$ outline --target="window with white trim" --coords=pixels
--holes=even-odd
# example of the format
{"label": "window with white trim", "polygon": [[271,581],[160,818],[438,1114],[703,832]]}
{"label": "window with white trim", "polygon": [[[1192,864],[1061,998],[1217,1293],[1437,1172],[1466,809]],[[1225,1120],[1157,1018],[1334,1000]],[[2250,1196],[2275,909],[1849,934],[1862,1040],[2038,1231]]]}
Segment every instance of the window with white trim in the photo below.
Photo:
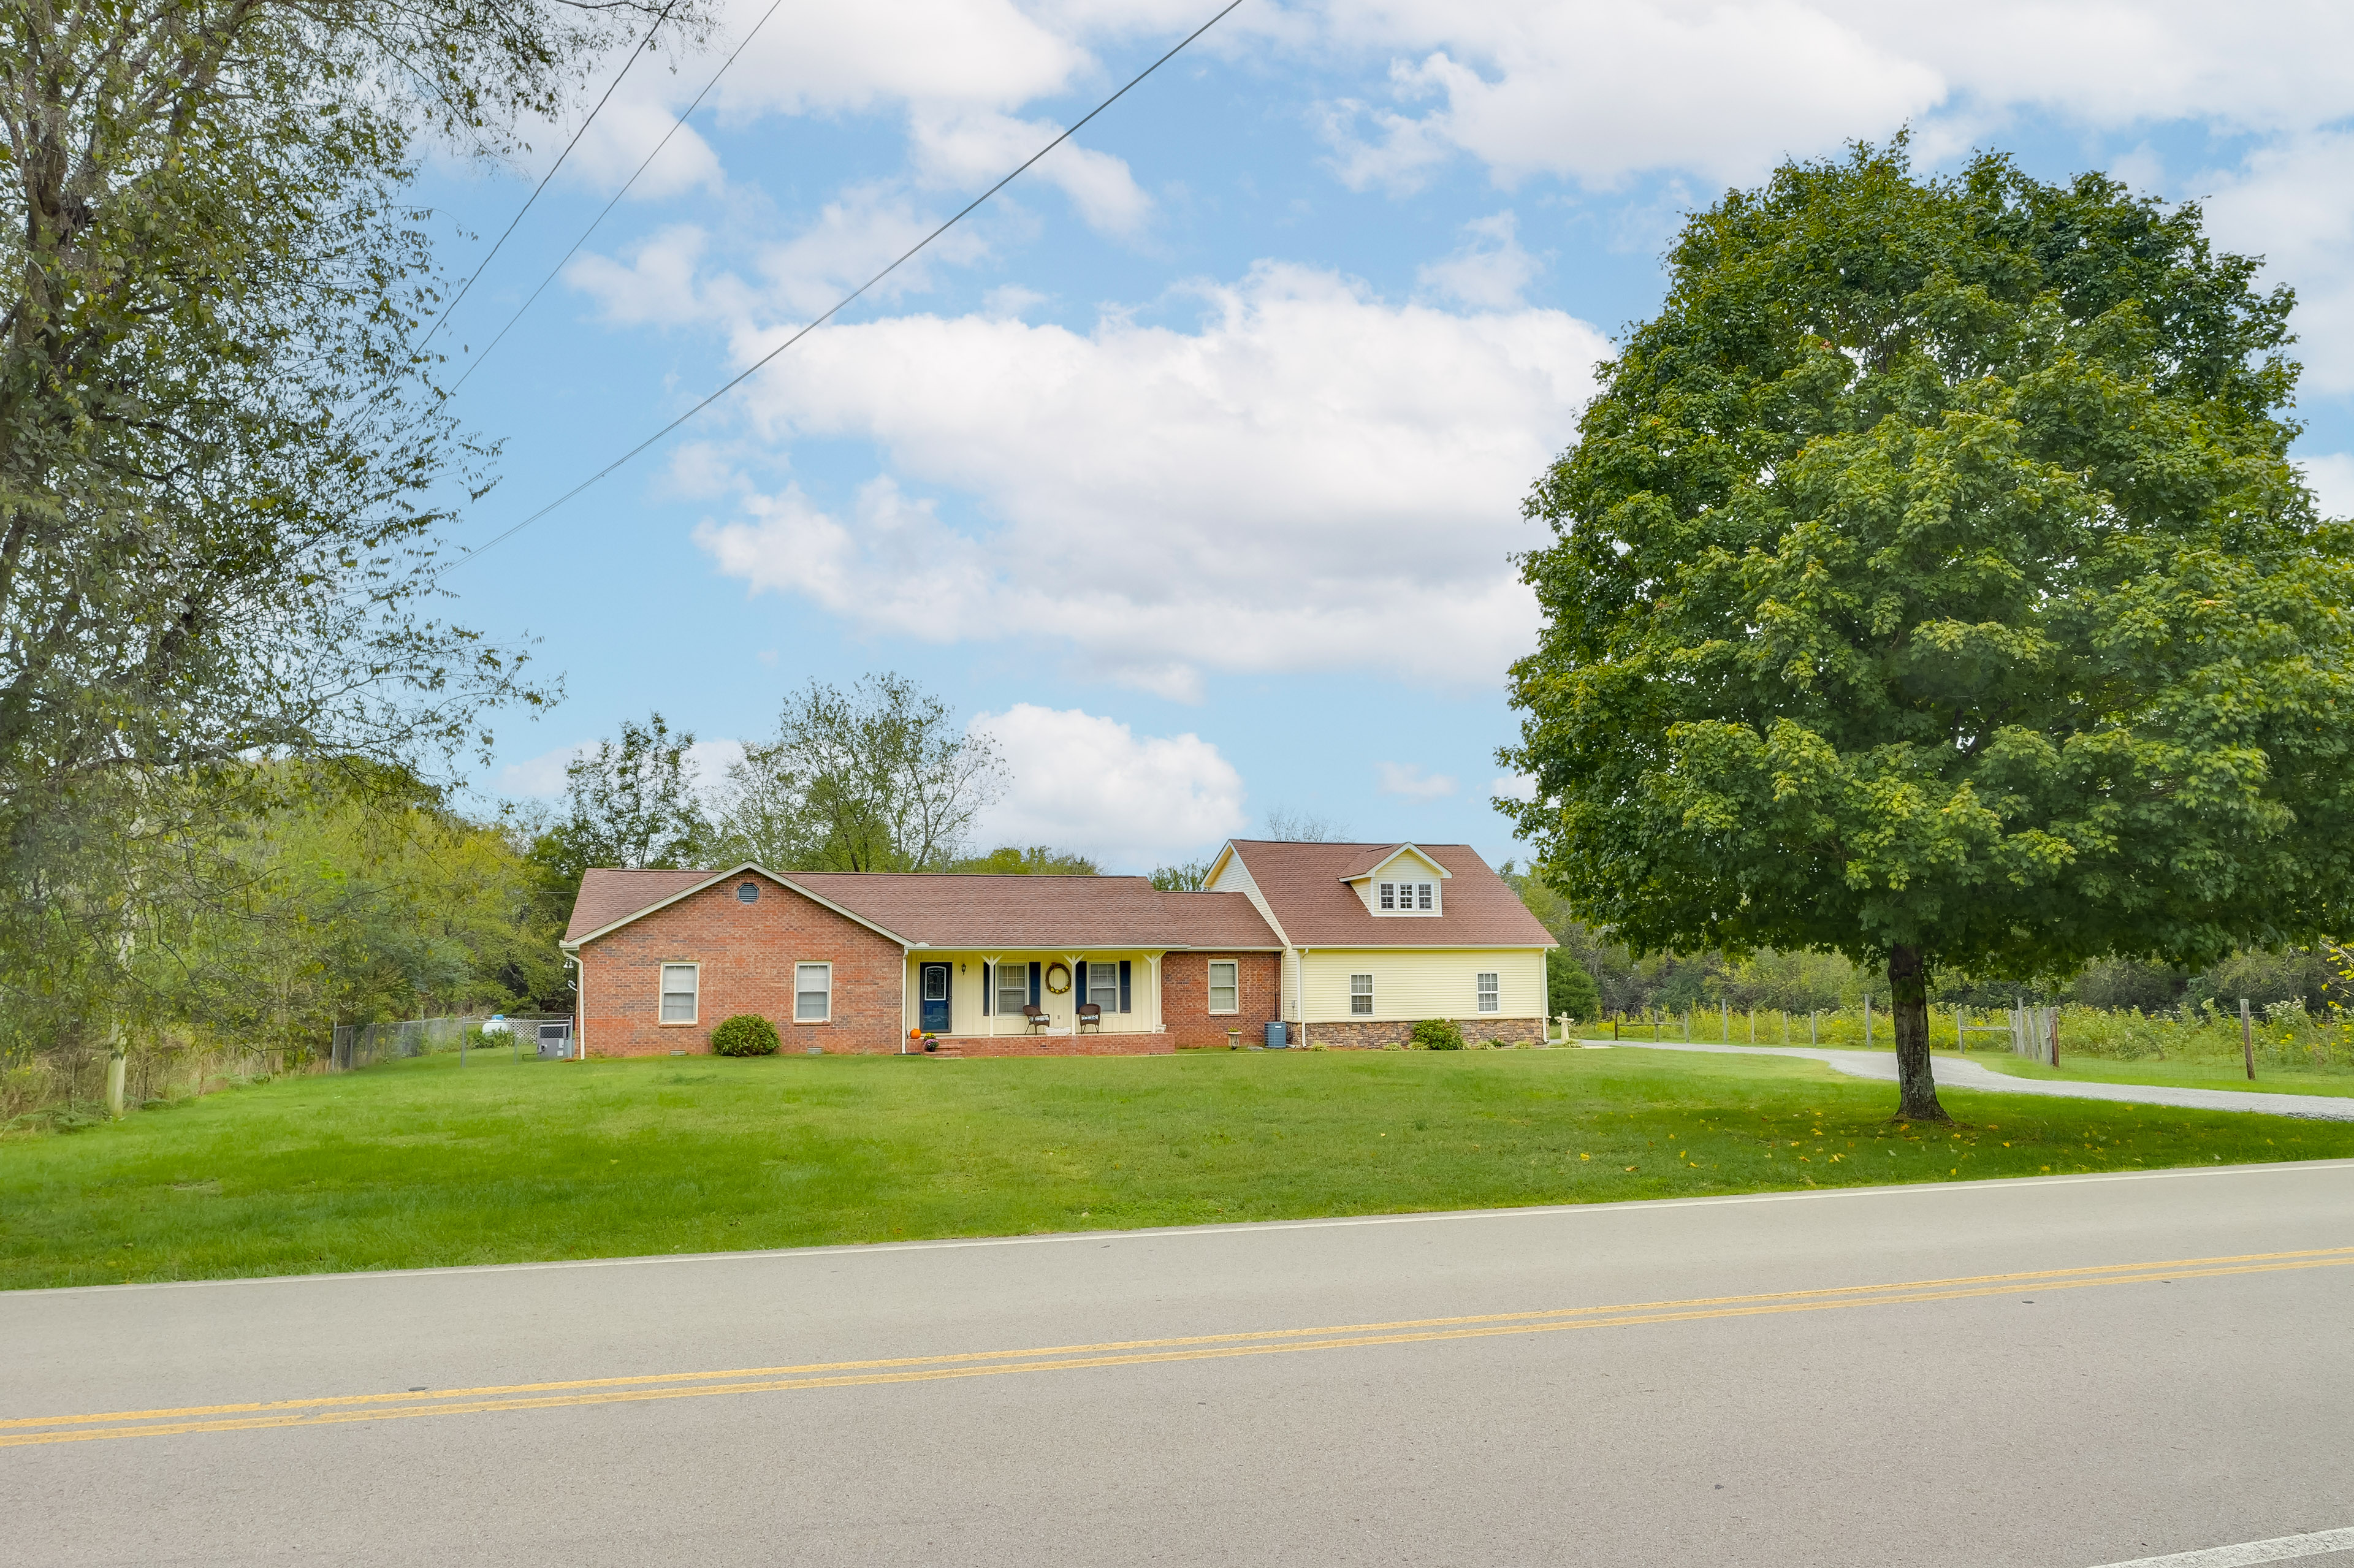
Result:
{"label": "window with white trim", "polygon": [[699,965],[693,963],[662,965],[660,986],[660,1022],[666,1024],[692,1024],[697,1021],[699,989]]}
{"label": "window with white trim", "polygon": [[1494,972],[1479,972],[1476,978],[1477,1000],[1477,1011],[1480,1012],[1495,1012],[1500,1011],[1500,975]]}
{"label": "window with white trim", "polygon": [[1212,1014],[1239,1012],[1238,959],[1214,960],[1208,962],[1208,1010]]}
{"label": "window with white trim", "polygon": [[826,962],[796,964],[796,974],[794,1021],[798,1023],[828,1022],[831,1017],[832,966]]}
{"label": "window with white trim", "polygon": [[1376,887],[1375,910],[1376,914],[1439,914],[1439,901],[1437,883],[1426,882],[1380,882]]}
{"label": "window with white trim", "polygon": [[1020,961],[998,962],[995,974],[996,1009],[1000,1014],[1020,1015],[1029,1002],[1028,963]]}
{"label": "window with white trim", "polygon": [[1087,980],[1084,1001],[1092,1001],[1107,1013],[1119,1012],[1119,965],[1117,961],[1106,962],[1090,961],[1087,964]]}
{"label": "window with white trim", "polygon": [[1350,1010],[1352,1015],[1371,1015],[1373,1011],[1373,977],[1370,974],[1352,974],[1350,978]]}

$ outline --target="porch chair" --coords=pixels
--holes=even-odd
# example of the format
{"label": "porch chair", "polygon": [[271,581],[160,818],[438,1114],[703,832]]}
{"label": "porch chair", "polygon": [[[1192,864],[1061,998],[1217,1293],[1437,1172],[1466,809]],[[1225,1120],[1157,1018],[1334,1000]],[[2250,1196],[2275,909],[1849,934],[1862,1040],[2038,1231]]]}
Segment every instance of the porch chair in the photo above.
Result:
{"label": "porch chair", "polygon": [[1034,1034],[1046,1029],[1050,1022],[1049,1015],[1044,1008],[1034,1002],[1023,1006],[1022,1012]]}
{"label": "porch chair", "polygon": [[1080,1003],[1076,1009],[1076,1023],[1078,1028],[1091,1027],[1100,1032],[1102,1009],[1100,1005],[1093,1002]]}

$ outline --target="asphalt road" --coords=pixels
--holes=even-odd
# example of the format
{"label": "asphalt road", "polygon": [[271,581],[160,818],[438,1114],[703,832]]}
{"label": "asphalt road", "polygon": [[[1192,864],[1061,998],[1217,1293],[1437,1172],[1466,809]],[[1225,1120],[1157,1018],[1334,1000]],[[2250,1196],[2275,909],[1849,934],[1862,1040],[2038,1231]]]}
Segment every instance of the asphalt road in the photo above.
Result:
{"label": "asphalt road", "polygon": [[0,1560],[32,1564],[1532,1564],[2082,1568],[2354,1526],[2354,1161],[1245,1227],[0,1296]]}

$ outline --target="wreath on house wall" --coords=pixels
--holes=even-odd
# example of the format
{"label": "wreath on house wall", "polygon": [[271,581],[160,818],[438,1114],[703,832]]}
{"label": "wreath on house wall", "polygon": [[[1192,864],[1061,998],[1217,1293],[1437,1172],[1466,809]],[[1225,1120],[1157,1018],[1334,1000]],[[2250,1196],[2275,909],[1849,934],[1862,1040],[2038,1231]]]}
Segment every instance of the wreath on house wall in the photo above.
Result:
{"label": "wreath on house wall", "polygon": [[1064,962],[1057,960],[1048,964],[1044,973],[1044,987],[1049,993],[1059,996],[1069,991],[1071,985],[1071,970]]}

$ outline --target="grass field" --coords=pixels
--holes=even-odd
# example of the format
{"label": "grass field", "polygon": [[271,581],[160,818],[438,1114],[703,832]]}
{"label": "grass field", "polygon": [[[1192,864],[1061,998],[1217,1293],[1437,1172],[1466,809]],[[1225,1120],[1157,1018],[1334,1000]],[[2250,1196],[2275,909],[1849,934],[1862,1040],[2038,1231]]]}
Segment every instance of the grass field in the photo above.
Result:
{"label": "grass field", "polygon": [[2299,1071],[2259,1065],[2256,1081],[2248,1081],[2243,1063],[2235,1061],[2117,1061],[2089,1057],[2070,1061],[2064,1052],[2059,1070],[2014,1054],[1973,1054],[1970,1060],[1999,1073],[2052,1081],[2100,1082],[2222,1089],[2297,1095],[2354,1096],[2354,1075],[2344,1071]]}
{"label": "grass field", "polygon": [[1946,1092],[1956,1128],[1892,1124],[1893,1090],[1798,1059],[1559,1050],[1448,1053],[1190,1053],[1179,1057],[953,1061],[896,1056],[545,1064],[431,1057],[344,1075],[298,1077],[225,1092],[91,1130],[0,1140],[0,1285],[10,1287],[385,1268],[1691,1195],[1776,1189],[2354,1155],[2354,1126]]}

